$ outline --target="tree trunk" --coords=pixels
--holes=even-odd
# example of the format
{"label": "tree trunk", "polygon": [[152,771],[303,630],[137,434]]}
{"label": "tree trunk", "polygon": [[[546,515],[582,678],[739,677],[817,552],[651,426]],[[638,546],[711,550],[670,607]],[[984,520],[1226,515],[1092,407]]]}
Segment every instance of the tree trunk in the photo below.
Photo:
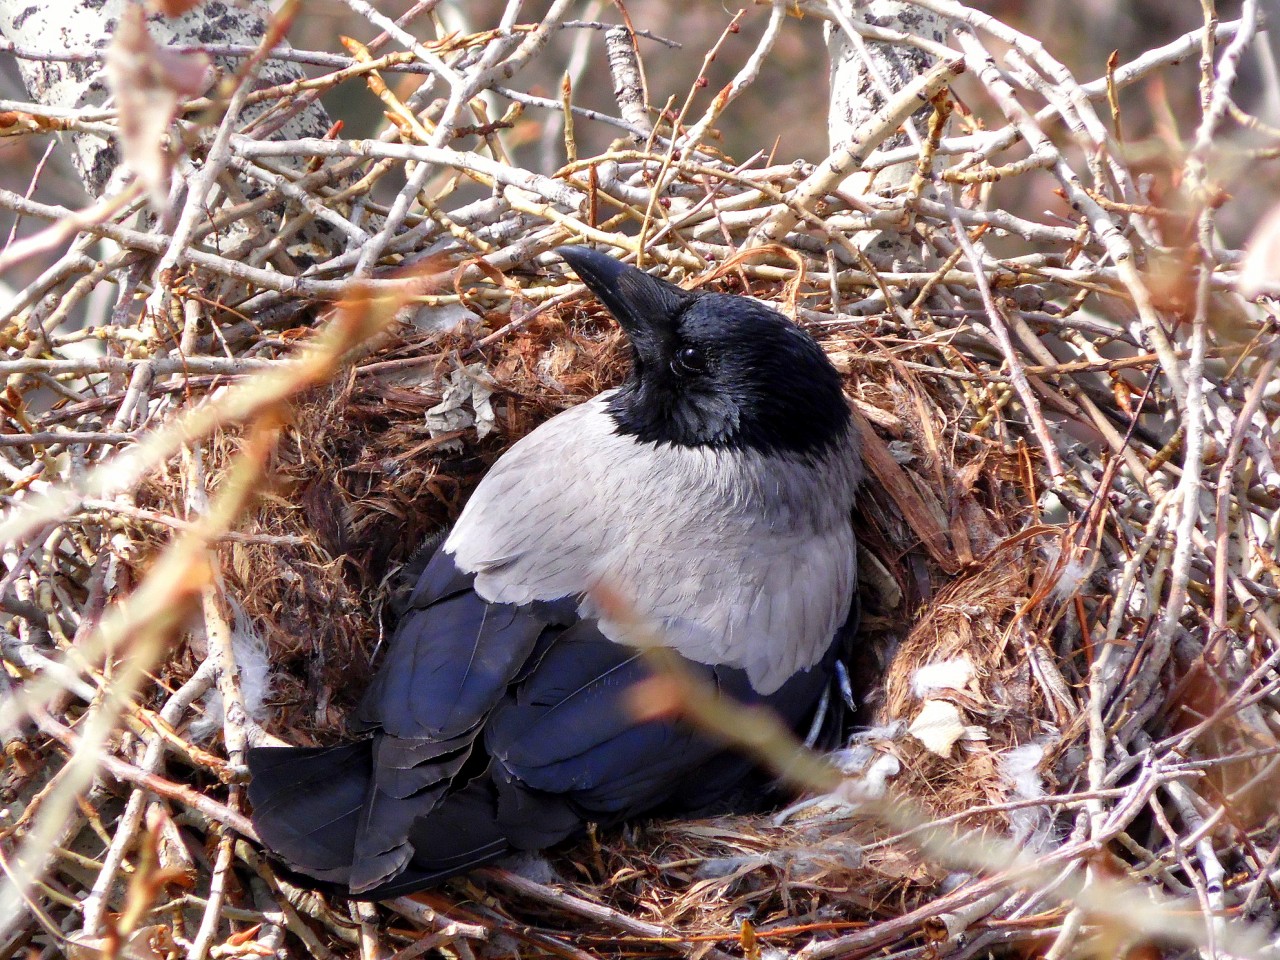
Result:
{"label": "tree trunk", "polygon": [[[889,97],[927,72],[938,60],[931,52],[902,43],[888,43],[852,36],[839,22],[827,21],[826,32],[830,66],[831,93],[828,117],[829,140],[833,150],[846,141],[883,108]],[[947,42],[947,21],[943,17],[900,0],[871,0],[865,3],[851,3],[846,0],[844,14],[848,21],[921,37],[943,46]],[[853,194],[890,195],[909,183],[916,164],[908,160],[868,175],[856,172],[845,181],[844,188]],[[860,245],[873,260],[888,263],[910,255],[904,236],[895,231],[874,231],[860,238]],[[882,150],[905,146],[923,136],[930,109],[926,106],[911,119],[915,130],[897,135],[882,144]]]}
{"label": "tree trunk", "polygon": [[[0,0],[0,34],[14,45],[22,77],[32,99],[66,116],[91,115],[106,104],[111,96],[103,66],[104,54],[131,0]],[[263,0],[246,0],[238,5],[212,0],[176,17],[148,16],[146,27],[159,47],[212,46],[252,50],[263,40],[272,11]],[[89,194],[96,199],[119,188],[129,172],[123,161],[119,142],[93,134],[76,133],[69,136],[73,162]],[[269,135],[275,140],[325,136],[331,122],[318,100],[304,96],[297,98],[298,109]],[[261,64],[251,84],[256,90],[306,79],[298,64],[268,59]],[[214,67],[221,78],[233,78],[246,62],[245,55],[213,57]],[[273,103],[248,104],[237,119],[240,126],[263,114]],[[263,193],[261,183],[239,179],[238,184],[244,197],[251,199]],[[225,96],[228,88],[216,83],[209,95]],[[306,240],[313,242],[326,232],[312,230]],[[281,214],[277,212],[259,219],[269,221]]]}

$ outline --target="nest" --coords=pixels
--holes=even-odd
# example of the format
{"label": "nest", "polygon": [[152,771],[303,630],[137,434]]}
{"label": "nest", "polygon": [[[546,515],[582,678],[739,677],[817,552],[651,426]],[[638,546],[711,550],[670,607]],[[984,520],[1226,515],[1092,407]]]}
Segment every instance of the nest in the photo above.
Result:
{"label": "nest", "polygon": [[[150,272],[159,246],[116,207],[94,208],[76,239],[6,312],[4,582],[0,722],[7,760],[0,791],[0,955],[169,956],[471,956],[926,957],[1212,948],[1258,957],[1276,919],[1277,814],[1265,791],[1279,750],[1276,525],[1273,276],[1210,241],[1220,202],[1205,172],[1214,125],[1230,114],[1240,134],[1211,156],[1255,155],[1257,131],[1228,99],[1211,55],[1204,78],[1216,118],[1179,159],[1120,149],[1097,112],[1108,81],[1081,86],[1031,38],[965,8],[930,1],[955,17],[968,75],[940,60],[904,98],[881,97],[856,144],[818,165],[735,162],[703,141],[771,52],[783,4],[721,98],[656,115],[624,96],[615,116],[578,110],[576,136],[595,124],[625,138],[589,158],[565,129],[566,166],[539,176],[509,161],[497,136],[534,137],[516,108],[497,120],[370,83],[397,122],[378,144],[289,140],[301,164],[276,168],[259,141],[231,140],[232,169],[258,177],[247,197],[217,197],[221,218],[182,236],[185,266]],[[619,381],[626,362],[619,332],[550,254],[573,239],[607,246],[682,284],[764,298],[807,327],[843,372],[869,468],[857,515],[864,622],[851,674],[859,724],[831,779],[779,793],[779,811],[607,828],[527,862],[482,869],[433,891],[369,907],[295,888],[253,844],[242,791],[247,743],[335,743],[377,659],[400,567],[451,520],[501,451],[549,417]],[[563,103],[505,86],[563,21],[440,36],[435,55],[515,105],[564,112]],[[1129,57],[1111,72],[1112,94],[1231,38],[1254,38],[1249,21],[1211,27]],[[328,85],[439,71],[433,59],[308,54]],[[77,324],[72,311],[105,276],[150,299]],[[206,162],[208,101],[179,116],[194,160]],[[255,124],[294,94],[277,79],[249,97]],[[1002,210],[993,196],[1063,196],[1053,214]],[[855,159],[894,187],[853,195],[842,174]],[[378,192],[391,168],[419,181],[407,208]],[[110,235],[120,247],[101,262],[85,258],[79,237]],[[914,141],[885,139],[928,98]],[[29,216],[64,217],[54,208],[13,196],[2,203]],[[984,44],[1012,50],[1009,72],[987,69]],[[617,46],[613,70],[634,66],[636,36]],[[31,103],[29,133],[59,113]],[[377,215],[366,232],[353,207]]]}

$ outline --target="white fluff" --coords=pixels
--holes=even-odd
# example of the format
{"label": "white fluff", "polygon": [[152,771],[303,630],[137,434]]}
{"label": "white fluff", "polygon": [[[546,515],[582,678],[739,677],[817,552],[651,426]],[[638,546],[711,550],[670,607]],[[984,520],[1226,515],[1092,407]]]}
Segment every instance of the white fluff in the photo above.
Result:
{"label": "white fluff", "polygon": [[[266,643],[242,609],[232,601],[233,620],[232,627],[232,648],[239,676],[239,686],[247,716],[256,723],[264,721],[267,715],[266,703],[272,691],[272,678]],[[190,735],[197,741],[208,740],[222,730],[224,719],[223,697],[216,685],[202,698],[203,714],[190,724]]]}
{"label": "white fluff", "polygon": [[928,699],[908,727],[908,732],[931,752],[940,757],[949,758],[956,742],[965,736],[966,728],[963,715],[959,707],[949,701],[940,699]]}
{"label": "white fluff", "polygon": [[852,736],[847,747],[827,754],[827,760],[835,765],[848,778],[832,793],[800,800],[776,814],[773,821],[776,826],[798,818],[802,813],[809,817],[846,816],[865,800],[882,797],[887,793],[889,780],[901,773],[901,763],[895,755],[875,748],[877,742],[896,740],[903,733],[903,725],[896,722],[883,727],[870,728]]}
{"label": "white fluff", "polygon": [[1063,542],[1049,542],[1042,547],[1042,553],[1045,558],[1048,569],[1057,571],[1057,578],[1052,587],[1054,594],[1061,600],[1069,599],[1079,592],[1093,572],[1097,561],[1096,551],[1088,548],[1080,549],[1073,547],[1070,557],[1063,561]]}
{"label": "white fluff", "polygon": [[504,868],[521,877],[543,885],[563,883],[565,879],[560,875],[547,857],[538,852],[516,852],[504,858],[499,862]]}
{"label": "white fluff", "polygon": [[912,690],[918,698],[926,699],[930,693],[947,690],[963,691],[968,687],[975,674],[974,666],[967,656],[963,655],[948,660],[927,664],[917,669],[912,678]]}
{"label": "white fluff", "polygon": [[[1005,752],[1000,756],[998,767],[1000,775],[1010,788],[1010,800],[1038,800],[1045,796],[1044,783],[1037,769],[1044,757],[1044,744],[1030,743]],[[1046,849],[1052,833],[1052,820],[1046,807],[1035,806],[1011,810],[1007,814],[1013,828],[1014,840],[1032,850]]]}

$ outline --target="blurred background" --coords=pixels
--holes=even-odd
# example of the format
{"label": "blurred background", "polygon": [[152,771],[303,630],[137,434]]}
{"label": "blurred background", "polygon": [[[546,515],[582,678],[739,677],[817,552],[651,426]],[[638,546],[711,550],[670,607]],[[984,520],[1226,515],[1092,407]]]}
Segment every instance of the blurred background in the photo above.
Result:
{"label": "blurred background", "polygon": [[[778,160],[821,159],[826,153],[827,63],[821,21],[792,16],[763,67],[759,81],[730,108],[721,124],[726,152],[742,160],[758,149],[774,149]],[[1110,53],[1118,50],[1122,60],[1201,26],[1204,14],[1198,0],[1012,0],[971,4],[1038,39],[1081,80],[1103,76]],[[768,18],[769,5],[711,1],[629,0],[623,4],[634,26],[680,43],[679,49],[642,39],[640,43],[652,104],[659,108],[671,97],[680,106],[703,64],[703,57],[741,10],[740,32],[726,37],[721,53],[708,68],[708,86],[699,92],[700,108],[730,79],[755,46]],[[614,105],[601,32],[564,30],[551,43],[558,56],[542,56],[530,65],[525,83],[530,91],[557,98],[561,79],[554,67],[582,64],[574,102],[609,111]],[[1128,134],[1149,137],[1167,112],[1192,124],[1196,116],[1198,68],[1194,58],[1168,74],[1169,90],[1135,89],[1127,92],[1123,103]],[[370,41],[368,24],[351,13],[341,0],[309,0],[290,37],[297,47],[332,50],[340,33]],[[450,29],[479,30],[498,23],[505,0],[445,0],[436,11]],[[333,115],[372,133],[381,113],[372,95],[361,96],[354,85],[347,85],[328,104]],[[578,19],[620,23],[619,4],[602,0],[583,0]],[[1241,105],[1254,106],[1259,63],[1246,61],[1236,92]],[[375,6],[393,18],[413,6],[413,0],[377,0]],[[549,0],[526,3],[521,20],[536,22],[549,5]],[[1238,16],[1239,0],[1225,0],[1216,4],[1220,20]],[[1276,104],[1267,104],[1267,114],[1278,119]]]}
{"label": "blurred background", "polygon": [[[683,105],[708,53],[740,12],[739,31],[723,38],[720,54],[707,67],[708,84],[695,93],[694,116],[698,115],[753,51],[768,19],[769,3],[705,0],[677,4],[667,0],[583,0],[579,19],[620,24],[622,5],[634,26],[681,44],[673,48],[641,37],[640,46],[652,106]],[[755,84],[721,116],[719,147],[740,162],[761,150],[778,161],[822,160],[828,150],[826,127],[828,88],[826,48],[819,19],[790,17]],[[1039,39],[1082,82],[1105,76],[1108,57],[1116,50],[1121,63],[1201,26],[1204,15],[1200,0],[993,0],[972,5]],[[1125,141],[1157,174],[1180,165],[1180,147],[1194,132],[1199,116],[1199,65],[1194,55],[1151,82],[1134,84],[1121,94]],[[536,58],[522,78],[522,89],[557,99],[563,69],[574,75],[576,105],[617,113],[604,52],[602,31],[564,31],[552,39],[553,53]],[[328,50],[343,32],[367,41],[369,30],[338,0],[311,0],[292,34],[296,46]],[[549,173],[565,160],[558,117],[527,110],[524,123],[507,142],[527,167]],[[1268,53],[1245,59],[1235,89],[1235,104],[1269,123],[1280,125],[1280,103],[1264,101],[1280,84],[1261,82],[1268,72],[1276,72],[1274,35]],[[494,26],[502,14],[504,0],[448,0],[435,8],[446,27],[467,32]],[[375,132],[382,110],[366,89],[345,83],[328,102],[331,113],[366,133]],[[1225,182],[1280,197],[1280,171],[1275,166],[1225,174]],[[1053,197],[1000,196],[1001,205],[1032,217],[1053,203]],[[1247,236],[1249,224],[1229,211],[1222,222],[1232,244]],[[582,156],[604,149],[603,133],[596,127],[580,133]],[[411,8],[412,0],[379,0],[379,9],[394,17]],[[1223,0],[1215,5],[1221,21],[1239,17],[1240,0]],[[549,6],[549,0],[526,3],[522,18],[532,23]],[[410,76],[397,89],[406,95],[420,80]],[[988,107],[981,97],[972,97],[968,105],[979,113]],[[961,98],[974,81],[956,84]]]}
{"label": "blurred background", "polygon": [[[665,39],[638,40],[652,106],[683,106],[710,50],[721,41],[719,55],[706,66],[708,84],[693,91],[692,115],[696,117],[753,51],[768,20],[769,5],[720,0],[617,0],[582,0],[576,20],[612,24],[622,23],[624,9],[634,27]],[[740,162],[759,152],[783,162],[799,158],[817,162],[826,155],[827,61],[821,21],[790,16],[758,79],[720,118],[718,147]],[[1105,76],[1108,57],[1116,50],[1122,63],[1201,25],[1204,13],[1199,0],[993,0],[973,6],[1037,38],[1083,82]],[[1199,115],[1198,66],[1195,56],[1149,80],[1125,89],[1121,98],[1124,139],[1139,171],[1150,174],[1165,191],[1176,188],[1182,148],[1194,132]],[[601,29],[563,29],[519,77],[519,89],[558,100],[564,74],[574,77],[574,103],[617,114]],[[64,151],[51,148],[52,136],[0,139],[0,186],[50,202],[78,207],[86,199]],[[1280,174],[1274,162],[1245,169],[1217,171],[1220,181],[1243,202],[1226,205],[1218,222],[1228,245],[1236,246],[1247,236],[1258,211],[1280,196]],[[295,48],[343,53],[340,36],[371,42],[375,31],[340,0],[306,0],[289,34]],[[522,166],[548,174],[564,163],[563,123],[558,113],[529,108],[502,140]],[[1280,127],[1280,104],[1273,102],[1280,83],[1263,81],[1276,74],[1275,35],[1255,46],[1243,63],[1233,98],[1243,109]],[[442,0],[431,12],[417,15],[407,26],[416,36],[435,38],[438,30],[466,33],[494,27],[501,18],[505,0]],[[347,82],[325,95],[324,103],[347,137],[372,136],[384,123],[382,105],[362,82]],[[1065,210],[1049,190],[1050,178],[1015,178],[1015,186],[996,185],[998,205],[1035,219]],[[0,55],[0,97],[15,102],[27,98],[11,58]],[[579,155],[587,156],[608,148],[608,130],[597,124],[579,124]],[[387,81],[402,99],[417,89],[422,77],[387,73]],[[380,12],[397,19],[414,6],[413,0],[373,0]],[[520,14],[522,23],[538,22],[551,0],[528,0]],[[1221,21],[1238,16],[1240,0],[1220,0],[1215,7]],[[0,220],[0,230],[8,236],[14,220],[7,212]],[[962,100],[973,81],[962,77],[955,89]],[[976,113],[989,108],[983,97],[966,102]],[[389,176],[381,186],[387,196],[400,185]],[[1233,137],[1274,140],[1238,129]],[[1049,129],[1052,136],[1067,136],[1061,125]],[[38,227],[20,223],[18,237]],[[27,277],[10,277],[10,286],[21,286]],[[724,35],[737,16],[739,30]],[[1280,7],[1280,0],[1264,0],[1264,6]]]}

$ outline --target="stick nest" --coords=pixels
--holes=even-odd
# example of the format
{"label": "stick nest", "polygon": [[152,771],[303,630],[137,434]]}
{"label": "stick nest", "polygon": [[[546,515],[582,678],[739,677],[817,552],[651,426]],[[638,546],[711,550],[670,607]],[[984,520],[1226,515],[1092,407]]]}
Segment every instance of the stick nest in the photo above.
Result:
{"label": "stick nest", "polygon": [[[960,7],[968,74],[914,118],[918,137],[864,143],[861,166],[878,178],[856,189],[822,165],[727,157],[702,143],[732,96],[652,114],[623,102],[620,117],[578,111],[577,135],[593,124],[620,138],[598,156],[577,158],[570,128],[565,167],[536,176],[508,159],[500,138],[533,139],[549,121],[511,112],[500,121],[387,85],[373,88],[398,120],[379,144],[433,142],[422,158],[321,153],[316,141],[294,140],[299,166],[278,165],[243,141],[210,159],[205,113],[181,116],[195,160],[271,171],[327,205],[325,222],[278,186],[184,238],[200,258],[158,277],[143,232],[115,234],[118,253],[95,262],[81,242],[123,222],[129,210],[96,209],[64,254],[7,311],[4,471],[4,767],[0,835],[12,920],[0,916],[0,956],[28,949],[85,956],[418,956],[764,956],[970,956],[983,951],[1215,942],[1251,956],[1250,937],[1274,923],[1277,813],[1266,797],[1280,730],[1275,402],[1267,388],[1276,366],[1273,302],[1240,296],[1241,254],[1218,243],[1205,161],[1254,149],[1244,115],[1215,116],[1242,140],[1197,140],[1161,155],[1125,149],[1108,131],[1106,78],[1080,85],[1032,39]],[[603,829],[542,859],[478,871],[427,893],[373,908],[294,888],[250,840],[242,788],[245,745],[335,743],[376,661],[400,567],[451,520],[490,463],[542,421],[618,382],[626,366],[620,334],[550,253],[558,244],[587,241],[683,284],[764,298],[808,328],[843,372],[870,466],[857,511],[864,624],[851,676],[861,725],[837,762],[849,789],[774,812]],[[563,20],[450,38],[438,52],[480,90],[551,115],[564,104],[505,87]],[[1121,62],[1112,89],[1144,80],[1201,51],[1204,31]],[[1095,894],[1107,877],[1138,878],[1180,905],[1107,912]],[[71,309],[107,276],[139,296],[78,326]],[[282,242],[233,258],[237,212],[270,220]],[[337,57],[317,85],[364,82],[370,61]],[[399,54],[372,62],[407,79],[440,67]],[[389,170],[418,180],[406,206],[378,191]],[[983,72],[985,45],[1014,51],[1012,73]],[[251,109],[283,105],[288,90],[257,91]],[[371,243],[366,287],[345,281]],[[1204,82],[1214,101],[1223,60],[1210,58]],[[1224,43],[1252,32],[1240,23],[1214,26]],[[997,201],[1038,195],[1034,216]]]}

